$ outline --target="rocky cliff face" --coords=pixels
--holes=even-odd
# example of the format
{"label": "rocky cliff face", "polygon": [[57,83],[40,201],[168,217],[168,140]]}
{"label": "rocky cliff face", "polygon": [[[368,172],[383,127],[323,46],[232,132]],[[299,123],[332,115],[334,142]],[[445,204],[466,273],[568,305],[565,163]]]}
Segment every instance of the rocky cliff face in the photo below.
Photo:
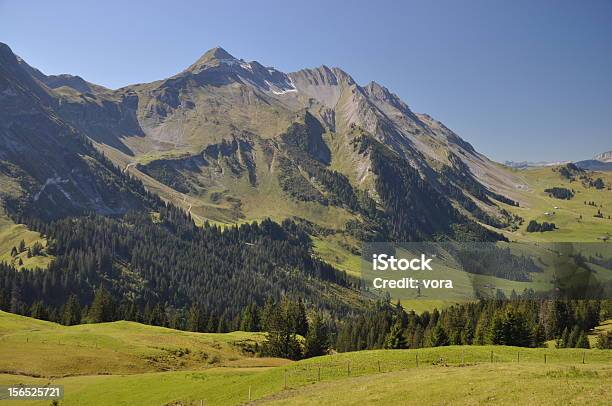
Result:
{"label": "rocky cliff face", "polygon": [[612,151],[608,151],[597,155],[592,159],[608,163],[612,162]]}
{"label": "rocky cliff face", "polygon": [[118,176],[118,170],[96,150],[84,136],[58,115],[55,109],[59,100],[56,94],[29,73],[6,45],[0,43],[0,177],[11,181],[13,187],[0,189],[0,200],[14,215],[28,214],[46,218],[59,217],[64,215],[92,211],[108,214],[119,214],[131,208],[141,207],[139,197],[128,189],[125,180]]}
{"label": "rocky cliff face", "polygon": [[[474,150],[472,146],[442,124],[427,115],[414,113],[399,97],[375,82],[360,87],[344,70],[323,66],[287,74],[261,64],[237,59],[221,48],[213,48],[182,72],[168,79],[111,90],[91,84],[76,76],[64,75],[49,77],[16,58],[13,64],[47,116],[95,142],[98,148],[161,195],[187,207],[194,215],[226,221],[270,215],[281,217],[302,217],[323,226],[344,229],[349,222],[377,222],[380,230],[386,222],[393,222],[393,198],[402,193],[392,179],[380,179],[387,173],[403,174],[403,187],[425,184],[445,217],[446,225],[432,228],[423,237],[438,232],[448,234],[451,223],[468,223],[477,212],[480,220],[495,218],[497,208],[495,202],[474,195],[463,186],[443,177],[447,169],[460,167],[463,174],[490,192],[481,196],[496,196],[508,202],[502,195],[511,195],[515,184],[512,175]],[[421,210],[425,207],[415,194],[408,203]],[[395,166],[381,170],[380,157],[384,157]],[[21,114],[32,109],[24,105],[15,109]],[[265,208],[273,201],[283,201],[276,207]],[[23,118],[13,118],[12,122],[27,121]],[[463,163],[458,165],[450,157]]]}

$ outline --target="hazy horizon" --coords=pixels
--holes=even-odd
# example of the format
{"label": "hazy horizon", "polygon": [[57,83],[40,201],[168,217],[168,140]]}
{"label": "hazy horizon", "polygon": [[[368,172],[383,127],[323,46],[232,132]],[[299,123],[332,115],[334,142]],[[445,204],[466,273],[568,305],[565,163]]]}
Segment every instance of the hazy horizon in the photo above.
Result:
{"label": "hazy horizon", "polygon": [[400,96],[414,111],[429,114],[446,125],[484,154],[497,161],[558,161],[587,159],[612,148],[612,77],[612,2],[594,1],[586,5],[567,2],[513,2],[472,2],[469,8],[449,1],[432,4],[356,3],[350,6],[314,1],[293,8],[286,3],[228,5],[191,3],[168,5],[161,2],[133,3],[109,2],[103,4],[75,2],[50,3],[12,2],[0,0],[0,38],[28,63],[47,74],[68,73],[78,75],[91,82],[112,88],[163,79],[182,71],[210,48],[221,46],[237,58],[253,60],[286,72],[323,65],[338,66],[352,75],[360,85],[376,81]]}

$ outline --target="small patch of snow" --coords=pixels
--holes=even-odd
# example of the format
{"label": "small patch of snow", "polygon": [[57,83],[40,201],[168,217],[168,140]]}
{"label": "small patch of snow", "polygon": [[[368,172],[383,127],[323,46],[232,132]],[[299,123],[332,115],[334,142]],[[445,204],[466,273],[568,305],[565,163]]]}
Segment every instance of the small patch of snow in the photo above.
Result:
{"label": "small patch of snow", "polygon": [[[289,83],[284,83],[282,86],[276,85],[271,84],[269,81],[265,80],[265,83],[269,86],[272,93],[276,95],[281,95],[292,92],[297,92],[297,89],[294,84],[291,78],[288,77]],[[282,90],[278,91],[274,90],[273,87],[277,88]],[[283,86],[288,86],[288,88],[282,87]]]}
{"label": "small patch of snow", "polygon": [[253,73],[253,69],[250,63],[244,62],[240,62],[239,64],[242,68],[251,72],[252,73]]}

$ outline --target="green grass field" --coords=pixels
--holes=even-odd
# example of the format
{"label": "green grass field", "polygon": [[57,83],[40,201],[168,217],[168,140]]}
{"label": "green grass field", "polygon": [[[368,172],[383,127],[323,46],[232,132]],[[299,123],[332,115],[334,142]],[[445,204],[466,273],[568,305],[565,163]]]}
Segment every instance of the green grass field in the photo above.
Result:
{"label": "green grass field", "polygon": [[[563,177],[551,167],[541,167],[524,170],[516,170],[515,173],[529,189],[517,192],[520,199],[523,203],[519,208],[502,204],[506,209],[524,218],[525,222],[518,231],[506,234],[511,240],[524,241],[584,242],[597,242],[601,236],[612,234],[612,220],[607,217],[612,214],[612,192],[606,188],[599,190],[592,187],[586,187],[578,180],[571,182]],[[550,232],[527,233],[525,229],[530,220],[535,220],[541,223],[545,221],[555,223],[558,229]],[[575,194],[572,199],[566,200],[550,197],[543,190],[556,186],[575,190]],[[612,172],[595,172],[590,175],[593,179],[601,177],[607,186],[612,184]],[[598,209],[604,214],[604,218],[594,217]],[[596,202],[597,207],[583,204],[586,202]]]}
{"label": "green grass field", "polygon": [[51,377],[60,377],[70,375],[113,374],[127,374],[176,370],[195,370],[222,366],[226,367],[261,366],[278,365],[279,360],[253,357],[249,355],[255,343],[260,343],[265,337],[260,333],[235,332],[224,334],[192,333],[124,321],[95,324],[85,324],[69,327],[4,312],[0,312],[0,372],[4,373]]}
{"label": "green grass field", "polygon": [[[250,390],[251,401],[258,403],[299,404],[366,404],[516,404],[607,404],[612,396],[607,384],[612,380],[612,351],[568,349],[532,349],[500,346],[442,347],[413,350],[378,350],[336,354],[296,362],[252,357],[243,351],[244,343],[262,340],[261,334],[248,333],[210,334],[191,333],[125,322],[107,323],[69,327],[0,312],[0,385],[63,385],[66,393],[60,405],[200,405],[230,405],[248,403]],[[15,404],[49,405],[48,401],[16,401]],[[216,355],[217,362],[209,362]]]}
{"label": "green grass field", "polygon": [[463,367],[434,367],[430,366],[414,370],[391,372],[321,383],[281,392],[262,399],[255,404],[296,405],[329,404],[334,405],[372,404],[433,405],[566,405],[572,404],[591,405],[605,405],[610,401],[610,390],[607,384],[612,378],[612,367],[598,365],[582,366],[544,365],[525,364],[518,366],[507,364],[492,364]]}
{"label": "green grass field", "polygon": [[0,206],[0,262],[6,262],[18,266],[18,259],[22,260],[24,268],[32,269],[37,268],[46,268],[51,261],[53,257],[45,255],[28,258],[25,252],[19,254],[15,257],[11,257],[10,253],[13,247],[18,247],[21,240],[25,242],[27,247],[31,247],[34,243],[39,242],[45,247],[47,243],[45,239],[38,233],[30,230],[23,224],[15,224],[5,215],[4,211]]}

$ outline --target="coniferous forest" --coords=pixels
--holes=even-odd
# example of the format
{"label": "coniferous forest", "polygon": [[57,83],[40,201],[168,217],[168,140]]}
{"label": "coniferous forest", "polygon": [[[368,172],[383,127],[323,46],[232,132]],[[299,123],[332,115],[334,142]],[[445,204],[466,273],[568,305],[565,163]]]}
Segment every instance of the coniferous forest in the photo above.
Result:
{"label": "coniferous forest", "polygon": [[183,211],[169,205],[161,208],[157,217],[147,213],[129,213],[119,219],[96,215],[58,220],[50,223],[32,221],[32,225],[49,239],[48,254],[56,257],[47,270],[17,270],[7,265],[1,265],[0,300],[2,308],[25,315],[34,304],[47,309],[51,320],[59,320],[59,313],[67,298],[74,297],[81,306],[91,306],[95,301],[96,292],[103,289],[117,305],[109,319],[122,318],[134,308],[143,315],[142,321],[148,322],[151,309],[161,309],[178,328],[186,317],[185,310],[194,305],[218,320],[213,330],[227,331],[243,309],[251,303],[262,305],[266,297],[288,296],[307,299],[310,304],[336,315],[346,314],[353,304],[327,299],[322,291],[332,285],[338,289],[350,289],[356,282],[327,264],[312,257],[310,237],[290,220],[279,224],[268,220],[234,227],[223,230],[215,226],[197,227]]}
{"label": "coniferous forest", "polygon": [[278,224],[269,220],[222,229],[209,223],[198,228],[186,213],[171,205],[162,205],[157,214],[131,212],[118,219],[94,215],[45,222],[29,219],[30,226],[48,238],[47,254],[56,257],[47,270],[18,270],[6,264],[0,264],[0,309],[68,325],[91,322],[127,320],[200,332],[265,331],[269,338],[260,350],[262,354],[296,359],[323,354],[330,350],[347,351],[380,348],[414,348],[460,344],[497,344],[536,347],[551,339],[560,347],[589,347],[585,334],[602,320],[612,316],[612,301],[579,301],[543,299],[528,291],[506,298],[500,291],[497,297],[418,314],[388,300],[370,301],[357,294],[359,282],[312,256],[310,236],[298,225],[288,220]]}
{"label": "coniferous forest", "polygon": [[[558,347],[589,347],[586,333],[602,320],[612,317],[612,301],[577,301],[544,299],[528,291],[506,298],[500,291],[497,297],[417,314],[387,300],[374,301],[359,292],[359,281],[313,256],[312,242],[304,224],[286,220],[279,224],[269,220],[224,228],[209,224],[198,227],[187,213],[171,204],[165,204],[151,196],[143,206],[150,208],[112,217],[94,214],[56,219],[28,214],[26,210],[14,210],[13,219],[41,233],[49,241],[44,254],[55,257],[48,269],[19,270],[8,264],[0,264],[0,309],[67,325],[124,320],[199,332],[266,331],[268,339],[259,350],[260,354],[296,359],[324,354],[331,350],[348,351],[382,348],[414,348],[460,344],[468,345],[493,344],[539,347],[547,340],[556,340]],[[396,195],[392,186],[379,185],[393,207],[404,207],[397,199],[409,198]],[[43,246],[29,247],[33,256],[42,254]],[[391,170],[381,158],[377,171]],[[409,179],[409,175],[399,174],[386,178]],[[403,214],[401,210],[396,213],[400,225]],[[605,336],[600,342],[605,346],[610,343]],[[27,249],[21,246],[14,248],[15,253]]]}

